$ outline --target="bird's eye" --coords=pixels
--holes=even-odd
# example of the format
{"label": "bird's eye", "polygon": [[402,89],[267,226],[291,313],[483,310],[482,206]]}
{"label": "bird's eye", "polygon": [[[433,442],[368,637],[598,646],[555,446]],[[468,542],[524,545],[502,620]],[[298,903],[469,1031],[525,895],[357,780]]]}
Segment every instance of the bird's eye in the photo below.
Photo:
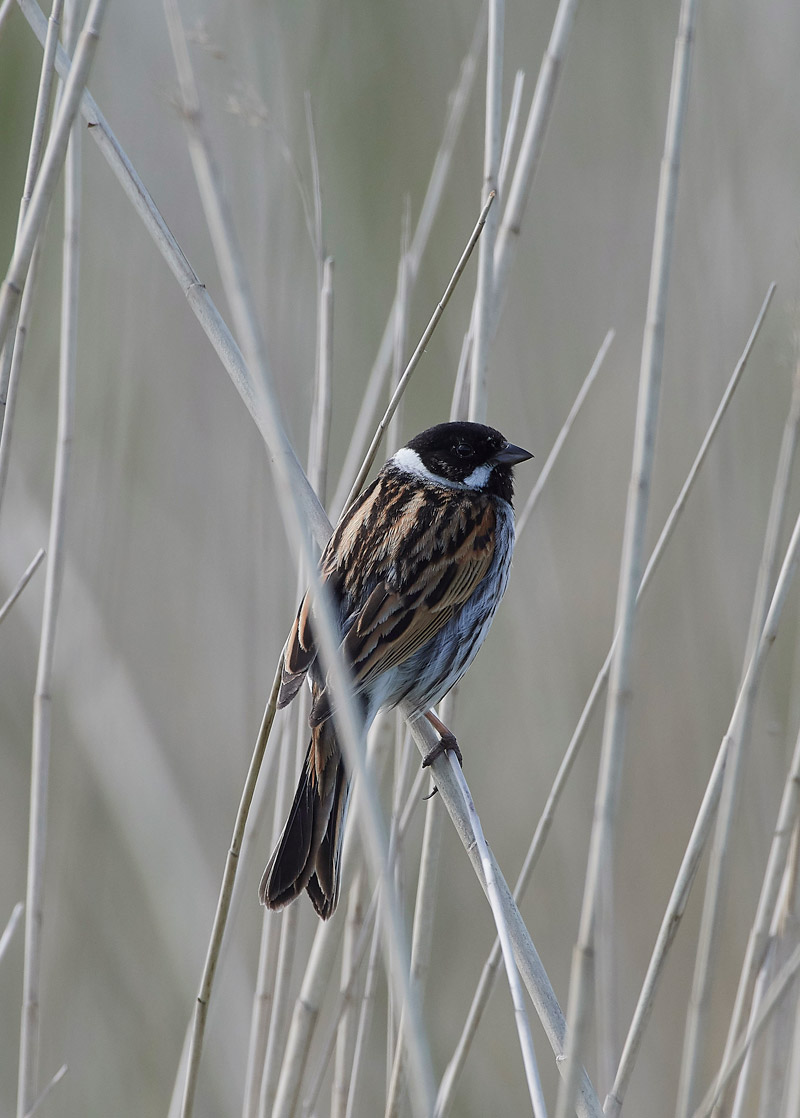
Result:
{"label": "bird's eye", "polygon": [[471,457],[473,453],[472,447],[468,444],[462,442],[462,443],[456,445],[454,449],[456,454],[460,457],[465,458]]}

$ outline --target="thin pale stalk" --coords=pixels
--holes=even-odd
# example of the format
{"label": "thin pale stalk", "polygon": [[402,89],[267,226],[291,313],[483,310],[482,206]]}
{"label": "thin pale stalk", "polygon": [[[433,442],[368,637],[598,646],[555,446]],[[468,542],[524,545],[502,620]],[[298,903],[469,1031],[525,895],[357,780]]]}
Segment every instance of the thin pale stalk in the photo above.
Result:
{"label": "thin pale stalk", "polygon": [[[753,1023],[763,1000],[764,995],[775,970],[774,965],[776,943],[773,939],[768,946],[763,965],[758,975],[754,988],[754,994],[750,1009],[748,1028]],[[747,1118],[746,1105],[754,1050],[752,1045],[747,1051],[737,1079],[736,1090],[729,1118]],[[781,1017],[789,998],[787,997],[772,1019],[773,1023]]]}
{"label": "thin pale stalk", "polygon": [[[395,709],[390,718],[394,723],[393,745],[391,750],[394,763],[392,795],[390,848],[392,855],[392,865],[394,884],[401,905],[405,908],[404,885],[404,868],[400,860],[394,856],[396,852],[396,838],[401,809],[401,797],[412,755],[411,743],[405,732],[404,722],[399,711]],[[402,1005],[394,999],[392,989],[387,985],[385,1043],[385,1089],[388,1096],[390,1075],[394,1060]]]}
{"label": "thin pale stalk", "polygon": [[[399,826],[402,813],[402,801],[414,752],[400,711],[395,711],[394,757],[395,765],[392,804],[390,847],[397,895],[404,905],[405,888],[404,865],[398,856]],[[386,1057],[385,1068],[387,1098],[390,1090],[391,1070],[394,1065],[396,1053],[402,1048],[402,1036],[405,1029],[404,1004],[396,1002],[389,987],[387,1000]],[[422,992],[414,982],[413,949],[410,967],[410,981],[418,995],[421,1008]]]}
{"label": "thin pale stalk", "polygon": [[[406,193],[404,202],[397,284],[397,310],[395,316],[395,327],[392,370],[390,383],[392,394],[396,389],[401,378],[407,343],[411,282],[408,253],[409,249],[410,223],[410,197]],[[402,446],[402,407],[398,407],[388,427],[388,445],[392,448]]]}
{"label": "thin pale stalk", "polygon": [[[491,325],[496,313],[493,268],[493,260],[498,227],[499,206],[488,213],[484,236],[479,247],[475,316],[476,326],[472,358],[470,386],[469,420],[484,422],[487,414],[489,353],[491,340]],[[501,140],[503,45],[505,4],[504,0],[489,0],[482,202],[486,203],[497,192],[501,151]]]}
{"label": "thin pale stalk", "polygon": [[34,249],[19,309],[19,314],[6,344],[4,352],[11,352],[13,339],[13,348],[6,394],[3,403],[3,419],[0,434],[0,511],[2,507],[9,467],[17,397],[26,341],[33,311],[37,275],[41,252],[41,237]]}
{"label": "thin pale stalk", "polygon": [[310,92],[306,91],[304,97],[305,114],[309,145],[309,154],[312,177],[312,193],[314,204],[314,223],[313,228],[314,234],[313,241],[318,270],[318,285],[322,287],[322,272],[325,255],[323,228],[322,190],[316,137]]}
{"label": "thin pale stalk", "polygon": [[355,1032],[352,1011],[352,998],[345,993],[353,988],[359,962],[358,949],[365,923],[365,887],[364,873],[359,871],[350,890],[342,956],[340,995],[342,999],[342,1011],[337,1030],[333,1081],[331,1093],[331,1118],[344,1118],[346,1108],[350,1074],[355,1044]]}
{"label": "thin pale stalk", "polygon": [[449,417],[451,421],[458,421],[466,419],[468,411],[469,387],[468,372],[469,368],[473,334],[472,318],[471,316],[470,325],[463,338],[451,401],[451,407]]}
{"label": "thin pale stalk", "polygon": [[65,1062],[57,1071],[42,1091],[26,1114],[25,1118],[31,1118],[35,1115],[57,1084],[61,1081],[68,1070],[68,1066]]}
{"label": "thin pale stalk", "polygon": [[794,576],[800,552],[800,517],[798,517],[780,572],[763,629],[739,691],[727,731],[723,737],[659,932],[625,1043],[612,1090],[605,1102],[604,1111],[608,1116],[619,1114],[664,966],[667,954],[677,932],[702,854],[709,836],[722,788],[726,764],[732,740],[740,732],[742,714],[751,700],[751,694],[757,692],[767,655],[777,635],[778,626],[790,584]]}
{"label": "thin pale stalk", "polygon": [[[766,1039],[762,1069],[762,1083],[759,1107],[759,1118],[772,1118],[779,1113],[785,1072],[790,1063],[792,1051],[792,1008],[788,997],[771,1021]],[[775,929],[776,945],[774,954],[770,959],[770,967],[764,969],[765,979],[770,982],[776,970],[785,962],[794,946],[800,941],[800,923],[796,909],[798,874],[798,864],[800,853],[800,827],[796,824],[781,893],[780,909]],[[793,997],[798,998],[797,986]]]}
{"label": "thin pale stalk", "polygon": [[[420,991],[424,991],[424,982],[430,957],[433,923],[435,908],[438,861],[444,817],[438,806],[438,797],[433,796],[427,802],[412,932],[412,980]],[[390,1086],[386,1108],[386,1117],[399,1115],[404,1058],[402,1045],[397,1045],[390,1080]]]}
{"label": "thin pale stalk", "polygon": [[[451,403],[450,417],[451,421],[461,420],[467,418],[469,407],[469,371],[476,325],[477,301],[473,300],[469,324],[463,339]],[[524,74],[521,70],[516,73],[505,133],[498,175],[498,192],[502,200],[505,196],[508,173],[519,124],[524,80]]]}
{"label": "thin pale stalk", "polygon": [[[441,143],[437,152],[409,252],[409,274],[412,284],[416,277],[443,194],[452,161],[453,153],[461,128],[474,81],[478,59],[486,37],[487,25],[484,2],[476,24],[470,49],[462,63],[457,84],[449,99],[449,109]],[[332,516],[335,522],[344,508],[346,499],[373,428],[373,420],[392,357],[398,300],[396,292],[376,358],[369,376],[332,505]]]}
{"label": "thin pale stalk", "polygon": [[522,103],[522,97],[524,85],[524,71],[518,70],[515,75],[502,149],[498,172],[498,194],[502,200],[505,196],[505,188],[513,150],[518,132]]}
{"label": "thin pale stalk", "polygon": [[0,34],[2,33],[6,20],[14,3],[14,0],[3,0],[0,4]]}
{"label": "thin pale stalk", "polygon": [[20,901],[15,904],[10,917],[0,939],[0,961],[1,961],[11,942],[15,931],[22,916],[24,911],[24,903]]}
{"label": "thin pale stalk", "polygon": [[[795,820],[782,881],[771,924],[767,949],[755,983],[749,1018],[750,1022],[755,1019],[769,985],[775,974],[785,962],[798,941],[796,922],[792,918],[790,900],[794,890],[793,885],[796,879],[798,824]],[[793,995],[783,998],[781,1005],[771,1019],[767,1036],[764,1042],[764,1053],[762,1061],[762,1088],[766,1088],[767,1077],[771,1074],[781,1087],[790,1061],[788,1039],[793,1032],[791,1020],[794,1015],[793,998],[796,999],[797,987],[795,982]],[[746,1056],[738,1079],[736,1093],[731,1111],[731,1118],[746,1118],[746,1099],[753,1056],[752,1047]],[[780,1104],[777,1100],[769,1110],[763,1110],[764,1094],[762,1090],[761,1113],[770,1117],[779,1111]],[[777,1038],[783,1055],[779,1063],[775,1064]]]}
{"label": "thin pale stalk", "polygon": [[[243,836],[262,761],[277,709],[277,696],[280,684],[281,670],[279,663],[262,720],[241,797],[227,856],[209,943],[196,1001],[191,1043],[184,1090],[184,1101],[187,1089],[194,1093],[199,1060],[196,1056],[193,1067],[192,1051],[202,1047],[210,996],[233,892],[234,883]],[[190,1075],[195,1078],[190,1082]]]}
{"label": "thin pale stalk", "polygon": [[[569,1041],[566,1078],[560,1085],[556,1118],[567,1118],[571,1112],[577,1072],[590,1024],[590,974],[596,952],[598,895],[605,873],[611,874],[619,787],[624,759],[627,717],[630,705],[635,607],[643,569],[644,547],[660,393],[666,311],[674,233],[680,158],[689,85],[692,41],[697,0],[682,0],[670,92],[665,143],[660,175],[645,329],[642,349],[633,460],[626,512],[615,623],[620,638],[611,665],[589,853],[578,937],[573,956],[568,1001]],[[599,957],[608,960],[608,953],[600,949]],[[613,975],[607,980],[615,987]]]}
{"label": "thin pale stalk", "polygon": [[[267,1052],[270,1024],[275,995],[276,973],[282,921],[273,913],[264,908],[263,914],[256,984],[253,1000],[243,1107],[243,1118],[257,1118]],[[290,743],[290,723],[288,719],[283,723],[275,788],[270,847],[274,848],[281,831],[289,791],[290,769],[294,768],[294,758]]]}
{"label": "thin pale stalk", "polygon": [[316,491],[322,504],[326,503],[328,472],[328,456],[332,403],[333,341],[333,285],[334,263],[332,257],[326,257],[323,263],[321,284],[319,292],[318,321],[317,368],[311,425],[312,432],[318,432],[312,444],[309,456],[309,479]]}
{"label": "thin pale stalk", "polygon": [[[724,876],[727,868],[731,829],[737,804],[744,756],[749,744],[754,712],[751,708],[744,712],[742,733],[738,736],[727,767],[720,809],[717,817],[706,879],[703,909],[686,1024],[676,1114],[677,1118],[689,1118],[695,1103],[695,1086],[706,1034],[714,963],[719,941],[718,928]],[[751,613],[744,665],[748,663],[766,614],[779,556],[779,546],[785,522],[788,495],[800,428],[800,361],[794,375],[791,400],[782,437]],[[727,1056],[738,1032],[744,1007],[739,1000],[743,993],[740,986],[733,1018],[730,1022],[725,1052]]]}
{"label": "thin pale stalk", "polygon": [[786,1104],[784,1110],[784,1118],[795,1118],[800,1112],[800,998],[796,998],[794,1027],[793,1031],[792,1057],[788,1067],[788,1076],[786,1084]]}
{"label": "thin pale stalk", "polygon": [[61,17],[64,5],[63,0],[53,0],[46,35],[31,137],[22,197],[20,202],[17,232],[19,236],[31,198],[40,166],[52,94],[54,73],[54,60],[60,32]]}
{"label": "thin pale stalk", "polygon": [[[555,778],[525,857],[513,894],[518,902],[524,895],[554,819],[555,812],[575,760],[585,738],[587,728],[607,682],[616,639],[616,634],[603,665],[596,678]],[[637,604],[648,587],[685,506],[709,449],[743,374],[775,289],[773,283],[768,291],[745,348],[730,379],[682,488],[660,534],[647,565],[637,597]],[[494,985],[500,958],[500,942],[496,940],[484,967],[463,1030],[440,1087],[439,1098],[444,1115],[452,1104],[455,1086],[462,1070],[480,1019]]]}
{"label": "thin pale stalk", "polygon": [[359,1079],[366,1036],[371,1018],[379,970],[378,965],[378,958],[380,939],[379,923],[377,921],[374,927],[365,983],[361,1003],[355,1043],[349,1091],[345,1118],[354,1118]]}
{"label": "thin pale stalk", "polygon": [[[260,1093],[260,1087],[266,1055],[269,1022],[273,1003],[278,942],[278,923],[269,911],[263,913],[255,994],[254,992],[245,1081],[244,1097],[242,1114],[244,1118],[257,1118]],[[279,772],[286,767],[283,761],[285,750],[281,755],[281,765]]]}
{"label": "thin pale stalk", "polygon": [[577,417],[602,366],[606,355],[615,335],[615,331],[611,328],[607,333],[604,340],[567,416],[521,513],[517,518],[516,529],[517,539],[521,535],[536,505],[574,422]]}
{"label": "thin pale stalk", "polygon": [[37,553],[31,561],[16,585],[7,599],[0,609],[0,624],[4,620],[17,600],[20,596],[38,568],[45,555],[45,550],[41,547]]}
{"label": "thin pale stalk", "polygon": [[[351,1068],[345,1118],[353,1118],[357,1095],[362,1058],[374,1003],[378,972],[377,952],[379,928],[376,923],[373,929],[368,966],[360,1008]],[[397,856],[418,797],[421,785],[425,778],[424,770],[419,769],[402,815],[395,811],[393,818],[394,825],[391,846],[393,863]],[[377,920],[377,895],[374,894],[362,933],[362,941],[356,952],[360,964],[373,921]],[[310,1115],[315,1092],[304,1105],[304,1115]],[[401,1039],[405,1032],[401,1027]],[[352,981],[349,995],[352,996]],[[396,793],[400,784],[399,780],[396,787]],[[322,1075],[327,1058],[323,1063]],[[403,1045],[398,1045],[399,1052]]]}
{"label": "thin pale stalk", "polygon": [[[755,916],[749,936],[728,1031],[723,1057],[724,1064],[729,1057],[743,1024],[744,1015],[749,1004],[758,972],[763,968],[771,939],[770,926],[776,907],[795,825],[800,811],[800,733],[798,733],[790,766],[786,777]],[[717,1106],[722,1104],[724,1094],[720,1092]]]}
{"label": "thin pale stalk", "polygon": [[519,153],[495,247],[493,284],[496,311],[492,327],[492,337],[496,331],[502,305],[535,173],[541,154],[554,103],[560,75],[579,0],[560,0],[547,49],[541,65]]}
{"label": "thin pale stalk", "polygon": [[388,406],[379,424],[347,500],[346,507],[350,505],[362,488],[385,430],[428,343],[466,266],[475,244],[480,236],[495,197],[492,193],[483,206],[477,222],[456,267],[434,312],[416,347],[392,396]]}
{"label": "thin pale stalk", "polygon": [[286,1027],[290,1007],[289,992],[297,934],[299,907],[295,905],[286,908],[280,915],[280,937],[275,986],[259,1103],[259,1118],[268,1118],[272,1115],[279,1071],[283,1060],[286,1038]]}
{"label": "thin pale stalk", "polygon": [[[54,73],[54,58],[59,36],[63,0],[53,0],[44,48],[31,137],[22,196],[20,202],[16,238],[17,242],[39,168],[50,106]],[[0,348],[0,434],[4,426],[7,400],[12,366],[12,359],[18,328],[17,317],[15,312],[5,344]],[[2,495],[2,486],[0,486],[0,499]]]}
{"label": "thin pale stalk", "polygon": [[[433,925],[437,896],[437,875],[443,820],[442,814],[438,809],[438,797],[432,796],[427,800],[413,921],[411,952],[411,978],[422,998],[430,959]],[[396,1048],[389,1078],[389,1086],[385,1111],[387,1118],[399,1112],[404,1058],[403,1045],[399,1044]],[[454,702],[454,695],[452,690],[440,705],[439,716],[447,725],[451,724]]]}
{"label": "thin pale stalk", "polygon": [[95,54],[107,0],[92,0],[80,37],[61,101],[43,157],[37,178],[9,267],[0,292],[0,345],[4,344],[12,318],[18,306],[34,247],[50,205],[65,158],[72,126],[79,109],[84,89]]}
{"label": "thin pale stalk", "polygon": [[530,1026],[525,1008],[519,974],[514,958],[508,926],[495,872],[495,864],[490,855],[479,818],[460,765],[453,754],[449,753],[448,758],[454,777],[461,790],[479,854],[486,883],[486,889],[499,937],[510,990],[531,1103],[535,1118],[546,1118],[546,1109],[533,1044]]}
{"label": "thin pale stalk", "polygon": [[615,910],[614,879],[610,866],[603,866],[601,870],[603,877],[598,895],[596,953],[593,965],[594,990],[596,1058],[595,1080],[606,1088],[612,1083],[619,1056],[619,1047],[617,1023],[617,992],[614,984],[616,943],[613,936],[613,915]]}
{"label": "thin pale stalk", "polygon": [[[74,421],[77,344],[81,169],[80,131],[75,129],[68,146],[65,176],[64,229],[56,449],[42,623],[34,700],[25,932],[25,943],[17,1105],[18,1118],[25,1117],[36,1099],[39,1059],[40,997],[44,895],[44,866],[46,843],[54,652],[64,570],[67,500]],[[88,15],[83,34],[91,27]]]}
{"label": "thin pale stalk", "polygon": [[721,1092],[739,1069],[749,1048],[755,1043],[769,1019],[779,1006],[781,1000],[800,968],[800,945],[780,970],[771,984],[756,1018],[737,1042],[719,1072],[712,1087],[703,1101],[693,1113],[693,1118],[707,1118],[712,1112]]}

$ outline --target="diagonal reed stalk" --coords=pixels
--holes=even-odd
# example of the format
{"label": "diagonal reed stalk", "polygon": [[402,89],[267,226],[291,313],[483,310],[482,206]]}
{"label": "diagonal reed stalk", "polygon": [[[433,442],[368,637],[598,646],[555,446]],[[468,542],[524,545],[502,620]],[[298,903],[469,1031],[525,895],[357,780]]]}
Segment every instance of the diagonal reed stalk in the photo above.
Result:
{"label": "diagonal reed stalk", "polygon": [[6,600],[0,608],[0,623],[4,620],[20,596],[38,568],[45,555],[44,549],[40,548],[25,570],[14,588]]}
{"label": "diagonal reed stalk", "polygon": [[616,332],[611,328],[607,334],[564,422],[535,483],[516,522],[516,531],[517,537],[521,536],[528,521],[533,512],[572,427],[604,362]]}
{"label": "diagonal reed stalk", "polygon": [[24,903],[20,901],[16,903],[0,938],[0,961],[1,961],[11,942],[15,932],[24,912]]}
{"label": "diagonal reed stalk", "polygon": [[66,1074],[68,1070],[68,1064],[62,1064],[40,1093],[26,1114],[25,1118],[34,1118],[34,1117],[53,1090]]}

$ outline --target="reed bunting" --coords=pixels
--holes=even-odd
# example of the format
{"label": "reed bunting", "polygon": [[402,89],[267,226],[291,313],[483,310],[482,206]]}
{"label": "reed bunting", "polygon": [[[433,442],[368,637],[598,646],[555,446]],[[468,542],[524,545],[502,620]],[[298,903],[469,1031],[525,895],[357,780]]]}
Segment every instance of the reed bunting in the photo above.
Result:
{"label": "reed bunting", "polygon": [[[441,739],[422,764],[428,764],[445,749],[454,749],[461,760],[455,738],[430,710],[464,674],[484,641],[508,582],[514,539],[512,466],[533,457],[492,428],[474,423],[442,423],[417,435],[385,464],[374,481],[344,514],[320,559],[320,574],[329,592],[342,636],[342,651],[348,663],[367,728],[381,707],[392,707],[404,700],[436,727]],[[338,901],[340,861],[350,782],[336,735],[328,687],[317,657],[313,631],[313,606],[307,593],[300,605],[285,650],[277,707],[285,707],[295,696],[308,675],[312,692],[311,739],[290,814],[261,882],[260,899],[268,908],[281,908],[306,889],[318,914],[325,920],[334,912]]]}

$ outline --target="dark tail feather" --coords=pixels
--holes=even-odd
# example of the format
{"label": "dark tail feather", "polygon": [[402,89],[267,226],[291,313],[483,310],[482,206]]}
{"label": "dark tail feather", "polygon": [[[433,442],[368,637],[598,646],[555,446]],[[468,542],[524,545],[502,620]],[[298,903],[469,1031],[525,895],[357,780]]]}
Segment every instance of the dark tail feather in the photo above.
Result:
{"label": "dark tail feather", "polygon": [[340,758],[337,768],[334,797],[327,827],[323,836],[316,858],[315,872],[307,882],[306,889],[319,916],[323,919],[328,919],[335,910],[339,899],[341,854],[345,823],[349,804],[350,788],[349,781],[345,773],[344,766]]}
{"label": "dark tail feather", "polygon": [[[338,898],[341,839],[348,798],[348,784],[339,750],[335,741],[333,724],[329,721],[314,729],[288,819],[261,881],[259,893],[261,902],[271,909],[278,909],[291,902],[306,888],[319,915],[326,919],[334,912]],[[316,758],[325,758],[318,777]]]}

